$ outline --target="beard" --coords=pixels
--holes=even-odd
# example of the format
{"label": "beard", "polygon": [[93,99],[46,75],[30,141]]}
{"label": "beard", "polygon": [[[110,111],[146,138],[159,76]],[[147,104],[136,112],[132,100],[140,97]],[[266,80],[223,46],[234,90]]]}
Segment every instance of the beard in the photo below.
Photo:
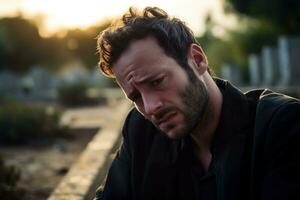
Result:
{"label": "beard", "polygon": [[187,69],[187,73],[189,78],[189,83],[184,90],[180,92],[180,96],[181,96],[184,107],[183,111],[184,119],[184,125],[180,132],[181,137],[184,137],[192,133],[192,131],[198,127],[198,126],[205,125],[205,124],[208,120],[210,111],[209,99],[209,95],[206,87],[202,81],[198,79],[198,78],[195,74],[191,69]]}
{"label": "beard", "polygon": [[[168,131],[161,130],[167,134],[170,138],[175,139],[179,139],[191,134],[193,130],[200,126],[204,125],[208,120],[210,111],[209,100],[209,96],[206,87],[202,81],[196,76],[193,70],[190,68],[185,70],[188,76],[188,83],[185,88],[179,91],[179,97],[181,98],[182,106],[181,112],[183,116],[183,123],[181,127],[174,133],[168,133]],[[158,127],[159,122],[161,118],[162,118],[167,114],[177,110],[176,108],[172,107],[167,107],[151,119],[152,123]],[[171,130],[178,125],[170,123],[166,128],[166,130]]]}

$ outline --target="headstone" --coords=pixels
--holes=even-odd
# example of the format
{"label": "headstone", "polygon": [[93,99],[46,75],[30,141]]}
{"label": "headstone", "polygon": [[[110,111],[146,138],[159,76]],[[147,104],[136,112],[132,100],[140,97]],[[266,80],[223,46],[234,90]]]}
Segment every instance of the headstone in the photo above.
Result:
{"label": "headstone", "polygon": [[228,80],[234,84],[240,86],[242,83],[241,73],[240,69],[236,66],[235,66],[228,64],[223,64],[221,67],[221,77],[227,80]]}
{"label": "headstone", "polygon": [[63,69],[60,73],[60,84],[69,84],[81,82],[87,82],[89,79],[90,78],[88,70],[82,66],[78,65],[74,65],[72,66],[68,66]]}
{"label": "headstone", "polygon": [[93,87],[103,88],[104,87],[111,87],[113,84],[113,80],[104,76],[101,72],[100,69],[96,68],[96,69],[91,71],[90,74],[89,84]]}
{"label": "headstone", "polygon": [[272,86],[276,86],[279,85],[279,79],[280,81],[282,74],[281,76],[279,61],[279,57],[278,48],[276,47],[271,47],[270,50],[271,57],[272,69],[272,83],[271,81]]}
{"label": "headstone", "polygon": [[282,85],[296,86],[300,85],[300,54],[300,37],[291,37],[281,36],[278,41],[279,55],[280,71],[282,75],[281,81],[280,81]]}
{"label": "headstone", "polygon": [[272,55],[271,48],[266,46],[262,48],[261,56],[262,60],[262,85],[266,86],[270,86],[273,80],[273,70]]}
{"label": "headstone", "polygon": [[55,88],[53,79],[53,75],[47,70],[41,67],[34,67],[22,78],[23,86],[27,88],[29,95],[33,97],[33,98],[40,99],[51,98],[51,91]]}
{"label": "headstone", "polygon": [[262,78],[262,85],[267,86],[273,86],[278,85],[278,82],[282,76],[279,70],[279,65],[278,48],[266,46],[262,48]]}
{"label": "headstone", "polygon": [[261,77],[259,71],[259,59],[257,55],[253,54],[252,53],[249,57],[248,61],[249,65],[249,69],[250,83],[251,86],[259,86],[261,79]]}
{"label": "headstone", "polygon": [[0,72],[0,96],[3,97],[7,96],[12,97],[14,97],[20,90],[20,84],[19,77],[15,74],[12,72],[6,70]]}
{"label": "headstone", "polygon": [[230,80],[232,79],[231,68],[230,70],[230,65],[226,64],[223,64],[220,69],[221,69],[221,76],[223,79]]}
{"label": "headstone", "polygon": [[101,74],[100,69],[95,68],[94,70],[90,71],[89,76],[91,77],[87,80],[89,80],[89,84],[94,87],[99,87],[103,86],[103,78],[107,78],[105,77]]}
{"label": "headstone", "polygon": [[280,65],[279,69],[281,76],[280,80],[279,81],[279,85],[283,86],[287,86],[290,82],[290,65],[289,52],[289,48],[288,41],[286,37],[280,37],[278,41],[279,65]]}

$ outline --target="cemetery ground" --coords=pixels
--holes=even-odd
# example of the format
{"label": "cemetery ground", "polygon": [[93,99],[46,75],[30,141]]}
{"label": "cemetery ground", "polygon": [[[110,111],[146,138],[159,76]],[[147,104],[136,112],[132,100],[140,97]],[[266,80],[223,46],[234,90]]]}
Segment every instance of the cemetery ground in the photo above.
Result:
{"label": "cemetery ground", "polygon": [[85,147],[92,138],[96,131],[76,131],[71,131],[69,138],[56,138],[51,141],[40,143],[33,143],[28,145],[0,147],[0,151],[5,161],[6,165],[11,165],[16,166],[21,173],[20,179],[18,182],[17,187],[20,194],[20,199],[29,200],[36,200],[47,199],[47,198],[58,184],[63,177],[68,171],[71,166],[76,160]]}
{"label": "cemetery ground", "polygon": [[0,152],[7,166],[16,166],[21,175],[17,185],[17,192],[22,200],[36,200],[47,199],[69,170],[79,157],[87,145],[98,131],[101,131],[101,127],[112,126],[120,105],[123,100],[120,98],[122,94],[118,91],[108,91],[106,98],[107,98],[106,103],[99,103],[95,105],[65,108],[61,118],[61,123],[68,126],[69,130],[68,134],[61,137],[52,137],[47,139],[34,141],[24,145],[16,145],[0,146]]}

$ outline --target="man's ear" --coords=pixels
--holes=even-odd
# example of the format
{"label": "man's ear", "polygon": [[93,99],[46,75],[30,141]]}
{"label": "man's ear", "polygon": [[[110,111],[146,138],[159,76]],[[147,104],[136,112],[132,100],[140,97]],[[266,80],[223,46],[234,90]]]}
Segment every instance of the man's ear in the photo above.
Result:
{"label": "man's ear", "polygon": [[208,66],[207,63],[207,59],[205,54],[201,47],[197,44],[194,44],[194,43],[190,45],[187,58],[193,64],[192,67],[196,70],[199,75],[201,75],[206,71]]}

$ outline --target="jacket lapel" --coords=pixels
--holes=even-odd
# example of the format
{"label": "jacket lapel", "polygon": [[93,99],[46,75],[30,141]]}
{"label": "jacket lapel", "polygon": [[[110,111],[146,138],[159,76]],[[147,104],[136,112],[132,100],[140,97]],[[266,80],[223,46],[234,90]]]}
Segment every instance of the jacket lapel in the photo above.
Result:
{"label": "jacket lapel", "polygon": [[217,166],[216,170],[217,194],[218,199],[227,200],[235,200],[241,199],[242,192],[244,192],[246,187],[245,180],[248,176],[249,172],[244,164],[247,162],[247,157],[245,157],[247,141],[252,132],[252,116],[249,110],[249,103],[246,96],[236,88],[235,88],[227,82],[225,82],[225,90],[223,93],[223,99],[222,114],[227,116],[221,116],[221,123],[219,126],[220,129],[215,137],[213,154],[215,154],[215,165]]}
{"label": "jacket lapel", "polygon": [[175,195],[174,189],[176,185],[177,169],[175,164],[178,156],[178,149],[180,146],[180,140],[172,140],[168,138],[165,134],[160,132],[160,133],[156,134],[154,138],[153,143],[150,154],[146,163],[143,186],[142,197],[141,199],[174,199]]}

